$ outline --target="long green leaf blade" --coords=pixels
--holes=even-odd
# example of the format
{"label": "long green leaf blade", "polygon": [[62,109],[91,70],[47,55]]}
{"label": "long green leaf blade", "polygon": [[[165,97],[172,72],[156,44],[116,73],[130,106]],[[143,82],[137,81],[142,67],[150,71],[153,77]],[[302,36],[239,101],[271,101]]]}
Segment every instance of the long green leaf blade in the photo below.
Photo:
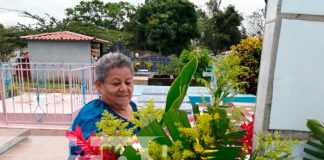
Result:
{"label": "long green leaf blade", "polygon": [[137,160],[141,160],[141,157],[139,153],[131,146],[127,146],[124,151],[122,155],[126,157],[126,159]]}
{"label": "long green leaf blade", "polygon": [[187,115],[185,111],[175,111],[171,110],[166,113],[165,113],[164,117],[164,121],[173,140],[175,141],[180,140],[185,148],[188,148],[189,146],[186,140],[187,139],[182,138],[179,131],[179,126],[175,125],[178,124],[182,126],[182,127],[189,128],[190,126],[190,124],[188,120]]}
{"label": "long green leaf blade", "polygon": [[189,85],[196,70],[198,65],[198,61],[197,58],[193,58],[185,65],[180,73],[174,81],[171,86],[167,95],[165,111],[165,113],[169,111],[170,108],[171,110],[171,106],[174,107],[174,110],[178,110],[180,106],[179,104],[175,105],[171,105],[175,102],[176,99],[180,97],[181,103],[182,102],[187,90]]}
{"label": "long green leaf blade", "polygon": [[161,125],[155,120],[148,125],[143,128],[142,128],[140,132],[135,135],[138,137],[147,137],[149,136],[156,137],[155,141],[160,144],[162,145],[164,144],[170,146],[173,144],[166,134],[163,129]]}

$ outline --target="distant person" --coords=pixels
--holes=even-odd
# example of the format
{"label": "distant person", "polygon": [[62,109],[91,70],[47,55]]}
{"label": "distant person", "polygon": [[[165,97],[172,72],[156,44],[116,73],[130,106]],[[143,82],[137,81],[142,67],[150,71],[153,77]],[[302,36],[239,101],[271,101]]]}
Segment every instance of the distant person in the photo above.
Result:
{"label": "distant person", "polygon": [[[133,75],[134,71],[132,63],[130,59],[126,56],[122,54],[116,53],[110,53],[106,54],[99,59],[95,66],[95,71],[96,77],[95,86],[101,97],[90,102],[83,107],[75,119],[72,125],[71,129],[74,131],[77,125],[81,127],[85,139],[88,139],[89,135],[95,132],[98,132],[98,129],[95,123],[100,121],[103,113],[105,110],[109,112],[118,118],[127,121],[134,118],[133,112],[137,112],[137,108],[136,104],[132,100],[134,83],[133,82]],[[70,153],[72,155],[76,155],[76,151],[81,148],[78,146],[71,146]],[[129,123],[128,128],[135,126],[132,123]],[[133,134],[136,134],[140,129],[136,129]]]}

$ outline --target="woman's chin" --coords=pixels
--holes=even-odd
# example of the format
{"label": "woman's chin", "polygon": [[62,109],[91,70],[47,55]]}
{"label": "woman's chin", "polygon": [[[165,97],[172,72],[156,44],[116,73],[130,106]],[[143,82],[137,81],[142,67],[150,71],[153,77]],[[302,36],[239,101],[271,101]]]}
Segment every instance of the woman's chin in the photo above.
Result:
{"label": "woman's chin", "polygon": [[125,106],[129,105],[130,101],[130,99],[118,99],[117,104],[119,104],[121,106]]}

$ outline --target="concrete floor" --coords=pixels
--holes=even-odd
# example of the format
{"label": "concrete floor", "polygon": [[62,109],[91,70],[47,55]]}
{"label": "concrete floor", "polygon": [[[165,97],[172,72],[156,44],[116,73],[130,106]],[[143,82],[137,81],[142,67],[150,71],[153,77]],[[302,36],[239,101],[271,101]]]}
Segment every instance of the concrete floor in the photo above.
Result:
{"label": "concrete floor", "polygon": [[68,141],[65,136],[29,136],[27,139],[21,142],[13,147],[3,154],[0,155],[0,160],[63,160],[67,159],[68,155],[69,155],[68,150]]}

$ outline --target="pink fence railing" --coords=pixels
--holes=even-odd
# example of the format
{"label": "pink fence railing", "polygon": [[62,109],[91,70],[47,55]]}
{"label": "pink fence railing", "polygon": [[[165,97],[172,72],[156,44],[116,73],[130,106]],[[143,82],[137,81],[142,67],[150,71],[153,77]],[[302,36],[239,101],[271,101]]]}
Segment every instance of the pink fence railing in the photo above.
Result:
{"label": "pink fence railing", "polygon": [[1,91],[0,98],[0,122],[9,123],[23,123],[46,124],[70,124],[82,106],[86,103],[98,97],[97,93],[94,87],[94,67],[90,64],[75,64],[33,63],[17,63],[13,64],[0,64],[0,87]]}

